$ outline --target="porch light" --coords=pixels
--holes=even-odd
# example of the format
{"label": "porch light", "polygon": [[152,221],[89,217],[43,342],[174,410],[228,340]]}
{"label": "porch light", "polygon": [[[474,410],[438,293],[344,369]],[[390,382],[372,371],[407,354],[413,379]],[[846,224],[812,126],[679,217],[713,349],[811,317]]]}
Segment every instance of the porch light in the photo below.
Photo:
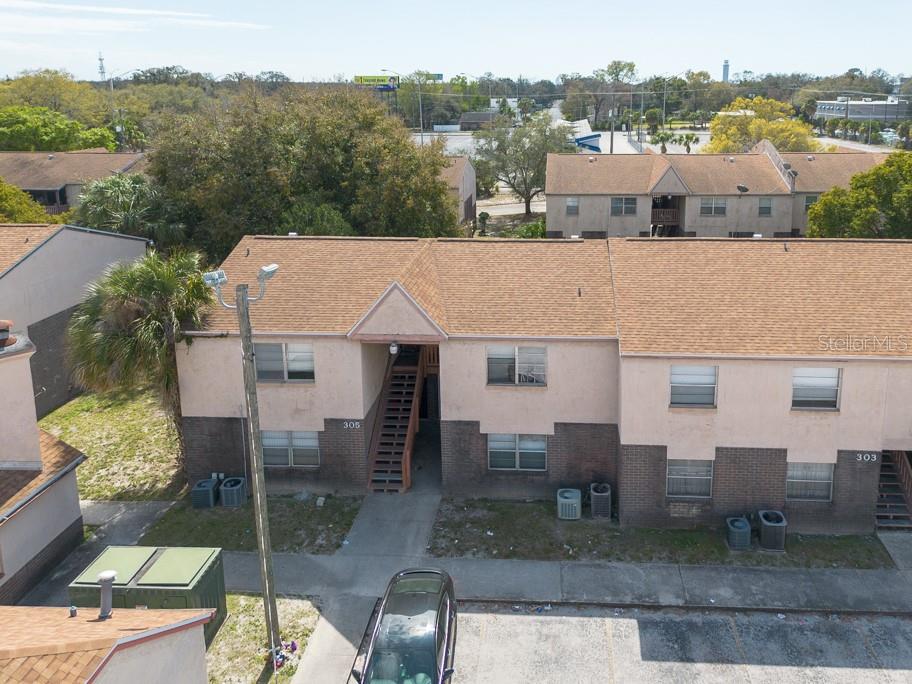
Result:
{"label": "porch light", "polygon": [[391,356],[395,356],[398,353],[399,349],[398,343],[394,341],[390,343],[389,347],[389,351]]}

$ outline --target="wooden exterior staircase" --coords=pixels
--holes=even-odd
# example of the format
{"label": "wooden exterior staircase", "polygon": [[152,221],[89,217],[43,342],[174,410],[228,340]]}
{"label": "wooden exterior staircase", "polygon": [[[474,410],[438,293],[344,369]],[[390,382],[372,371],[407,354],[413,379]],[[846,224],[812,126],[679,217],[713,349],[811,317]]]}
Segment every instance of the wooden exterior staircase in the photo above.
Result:
{"label": "wooden exterior staircase", "polygon": [[413,348],[405,347],[388,367],[376,420],[373,430],[369,455],[369,489],[373,492],[402,493],[410,487],[411,460],[415,437],[418,430],[421,396],[427,362],[426,348]]}
{"label": "wooden exterior staircase", "polygon": [[912,501],[912,466],[907,452],[884,452],[882,455],[876,513],[876,525],[878,529],[891,530],[912,530],[912,514],[909,509],[909,505]]}

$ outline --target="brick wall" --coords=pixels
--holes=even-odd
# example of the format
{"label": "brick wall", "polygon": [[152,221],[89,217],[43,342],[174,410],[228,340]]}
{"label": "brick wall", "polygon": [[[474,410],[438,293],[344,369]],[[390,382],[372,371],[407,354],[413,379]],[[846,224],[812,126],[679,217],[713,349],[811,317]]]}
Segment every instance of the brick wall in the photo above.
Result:
{"label": "brick wall", "polygon": [[[326,419],[323,432],[319,434],[320,468],[265,467],[266,480],[279,480],[326,489],[363,492],[367,486],[367,466],[370,437],[378,405],[376,401],[366,419]],[[187,469],[191,484],[200,479],[209,477],[212,472],[223,472],[227,475],[247,475],[247,435],[246,418],[184,417],[183,424]]]}
{"label": "brick wall", "polygon": [[786,502],[787,451],[783,449],[717,448],[714,465],[712,499],[666,497],[666,450],[665,446],[621,445],[619,461],[619,517],[622,525],[646,527],[694,527],[700,525],[722,526],[726,517],[767,508],[782,510],[786,513],[790,531],[808,533],[870,533],[873,529],[877,496],[878,464],[855,461],[856,452],[840,451],[834,471],[833,502]]}
{"label": "brick wall", "polygon": [[441,441],[442,483],[445,492],[456,495],[514,498],[534,496],[552,496],[558,487],[574,487],[586,489],[591,481],[610,482],[614,488],[617,484],[618,431],[616,425],[572,423],[555,423],[555,434],[547,438],[547,470],[543,472],[489,470],[487,456],[487,436],[481,433],[478,421],[440,421]]}
{"label": "brick wall", "polygon": [[66,330],[75,307],[71,307],[29,326],[27,333],[38,351],[29,359],[37,414],[40,418],[78,395],[80,390],[73,384],[66,362]]}
{"label": "brick wall", "polygon": [[76,547],[83,542],[83,520],[80,516],[55,538],[39,553],[0,586],[0,604],[10,605],[15,603],[22,598],[25,594],[51,570],[55,567]]}

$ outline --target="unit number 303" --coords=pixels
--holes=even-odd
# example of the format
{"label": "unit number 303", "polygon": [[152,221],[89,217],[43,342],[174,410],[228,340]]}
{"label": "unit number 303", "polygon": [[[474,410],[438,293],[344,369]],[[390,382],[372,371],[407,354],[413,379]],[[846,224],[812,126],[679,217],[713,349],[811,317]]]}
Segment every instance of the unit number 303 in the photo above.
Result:
{"label": "unit number 303", "polygon": [[878,458],[878,453],[856,453],[856,461],[862,462],[877,462]]}

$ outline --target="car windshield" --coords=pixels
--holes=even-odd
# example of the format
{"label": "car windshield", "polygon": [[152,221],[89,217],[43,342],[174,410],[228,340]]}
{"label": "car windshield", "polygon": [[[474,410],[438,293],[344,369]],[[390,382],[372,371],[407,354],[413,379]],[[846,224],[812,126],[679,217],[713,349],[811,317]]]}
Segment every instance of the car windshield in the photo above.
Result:
{"label": "car windshield", "polygon": [[392,589],[379,624],[372,654],[365,673],[365,681],[374,684],[431,684],[436,674],[436,656],[435,629],[441,579],[431,576],[417,576],[400,580]]}

